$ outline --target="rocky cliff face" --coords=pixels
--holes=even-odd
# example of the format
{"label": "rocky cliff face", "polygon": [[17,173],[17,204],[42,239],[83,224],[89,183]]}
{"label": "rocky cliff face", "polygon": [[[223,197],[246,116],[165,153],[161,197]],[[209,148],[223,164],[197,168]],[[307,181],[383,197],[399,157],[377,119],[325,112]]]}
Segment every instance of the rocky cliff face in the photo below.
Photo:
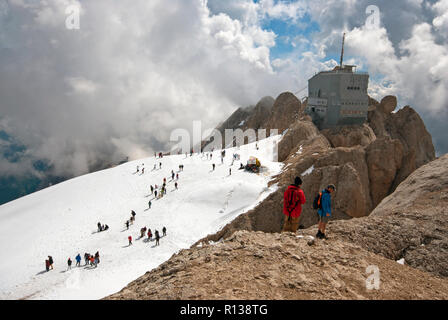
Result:
{"label": "rocky cliff face", "polygon": [[[415,171],[367,217],[345,221],[331,221],[327,227],[329,240],[311,240],[316,231],[315,227],[305,230],[299,230],[299,234],[238,231],[216,243],[201,242],[187,250],[183,250],[161,265],[130,284],[126,288],[106,299],[407,299],[448,299],[448,154]],[[378,290],[367,290],[366,281],[370,273],[366,270],[370,266],[375,266],[379,269],[380,282]],[[395,261],[404,258],[404,266]]]}

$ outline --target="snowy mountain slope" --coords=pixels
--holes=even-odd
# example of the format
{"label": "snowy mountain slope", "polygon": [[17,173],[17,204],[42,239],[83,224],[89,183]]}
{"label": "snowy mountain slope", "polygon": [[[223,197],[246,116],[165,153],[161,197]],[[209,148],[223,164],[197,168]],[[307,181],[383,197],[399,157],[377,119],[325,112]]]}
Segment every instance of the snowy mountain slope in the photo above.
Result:
{"label": "snowy mountain slope", "polygon": [[[275,190],[275,186],[268,189],[266,184],[272,176],[280,172],[282,163],[272,162],[273,145],[279,142],[280,135],[258,142],[259,150],[255,149],[255,143],[226,150],[226,157],[222,166],[219,149],[214,152],[212,161],[195,153],[193,157],[182,155],[167,156],[162,159],[149,158],[127,163],[117,167],[79,177],[59,184],[6,204],[0,207],[0,299],[97,299],[120,290],[128,283],[161,264],[177,251],[189,247],[198,240],[217,231],[240,214],[251,208]],[[267,170],[257,175],[237,169],[241,161],[235,161],[230,176],[229,171],[233,152],[240,154],[243,163],[252,155],[258,157]],[[160,238],[160,246],[155,247],[155,241],[138,240],[142,226],[160,231],[166,225],[168,236]],[[79,269],[74,266],[77,252],[83,257],[85,252],[93,254],[99,249],[101,262],[97,268],[84,267],[84,258]],[[151,184],[162,185],[163,177],[167,178],[167,193],[162,199],[154,200],[149,190]],[[179,173],[179,189],[175,190],[170,174],[173,169],[177,174],[179,164],[184,164],[185,170]],[[136,221],[127,231],[124,223],[130,216],[131,210],[137,211]],[[55,269],[46,273],[44,262],[48,255],[53,256]],[[98,222],[109,225],[110,230],[98,233],[96,226]],[[145,175],[136,173],[136,165],[145,165]],[[67,271],[67,260],[70,256],[73,262],[72,270]],[[153,170],[154,163],[162,162],[162,169]],[[133,236],[133,246],[128,246],[128,235]],[[212,171],[212,162],[216,163],[216,170]],[[152,208],[147,210],[151,198]]]}

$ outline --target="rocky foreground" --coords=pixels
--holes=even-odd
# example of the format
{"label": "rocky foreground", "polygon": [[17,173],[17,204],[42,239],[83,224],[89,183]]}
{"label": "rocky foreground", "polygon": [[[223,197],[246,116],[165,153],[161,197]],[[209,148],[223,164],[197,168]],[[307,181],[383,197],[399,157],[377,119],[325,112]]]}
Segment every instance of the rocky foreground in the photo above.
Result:
{"label": "rocky foreground", "polygon": [[[126,288],[106,299],[448,299],[448,154],[415,171],[367,217],[331,222],[328,227],[329,240],[310,240],[316,231],[315,227],[299,231],[297,235],[290,233],[269,233],[239,230],[215,243],[202,242],[188,250],[182,250],[165,263],[129,284]],[[366,269],[370,266],[378,266],[380,280],[378,289],[367,289],[366,282],[372,274]],[[396,262],[400,259],[405,265]]]}

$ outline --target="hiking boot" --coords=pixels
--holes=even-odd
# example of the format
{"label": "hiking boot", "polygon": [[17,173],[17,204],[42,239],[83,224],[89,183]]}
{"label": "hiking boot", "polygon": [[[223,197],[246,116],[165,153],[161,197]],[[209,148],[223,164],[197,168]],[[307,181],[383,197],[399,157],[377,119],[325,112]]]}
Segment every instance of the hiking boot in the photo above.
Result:
{"label": "hiking boot", "polygon": [[321,231],[319,229],[316,235],[316,238],[321,239],[322,234],[323,235]]}
{"label": "hiking boot", "polygon": [[321,233],[320,239],[328,240],[328,237],[323,233]]}

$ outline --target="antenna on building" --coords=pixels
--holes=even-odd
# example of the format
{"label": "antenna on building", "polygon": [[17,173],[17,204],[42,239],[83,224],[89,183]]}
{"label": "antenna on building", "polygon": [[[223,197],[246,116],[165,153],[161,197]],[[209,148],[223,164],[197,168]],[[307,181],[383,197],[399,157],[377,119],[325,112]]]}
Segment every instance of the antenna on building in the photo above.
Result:
{"label": "antenna on building", "polygon": [[344,49],[345,37],[345,33],[343,33],[342,47],[340,61],[340,68],[342,68],[343,61]]}

